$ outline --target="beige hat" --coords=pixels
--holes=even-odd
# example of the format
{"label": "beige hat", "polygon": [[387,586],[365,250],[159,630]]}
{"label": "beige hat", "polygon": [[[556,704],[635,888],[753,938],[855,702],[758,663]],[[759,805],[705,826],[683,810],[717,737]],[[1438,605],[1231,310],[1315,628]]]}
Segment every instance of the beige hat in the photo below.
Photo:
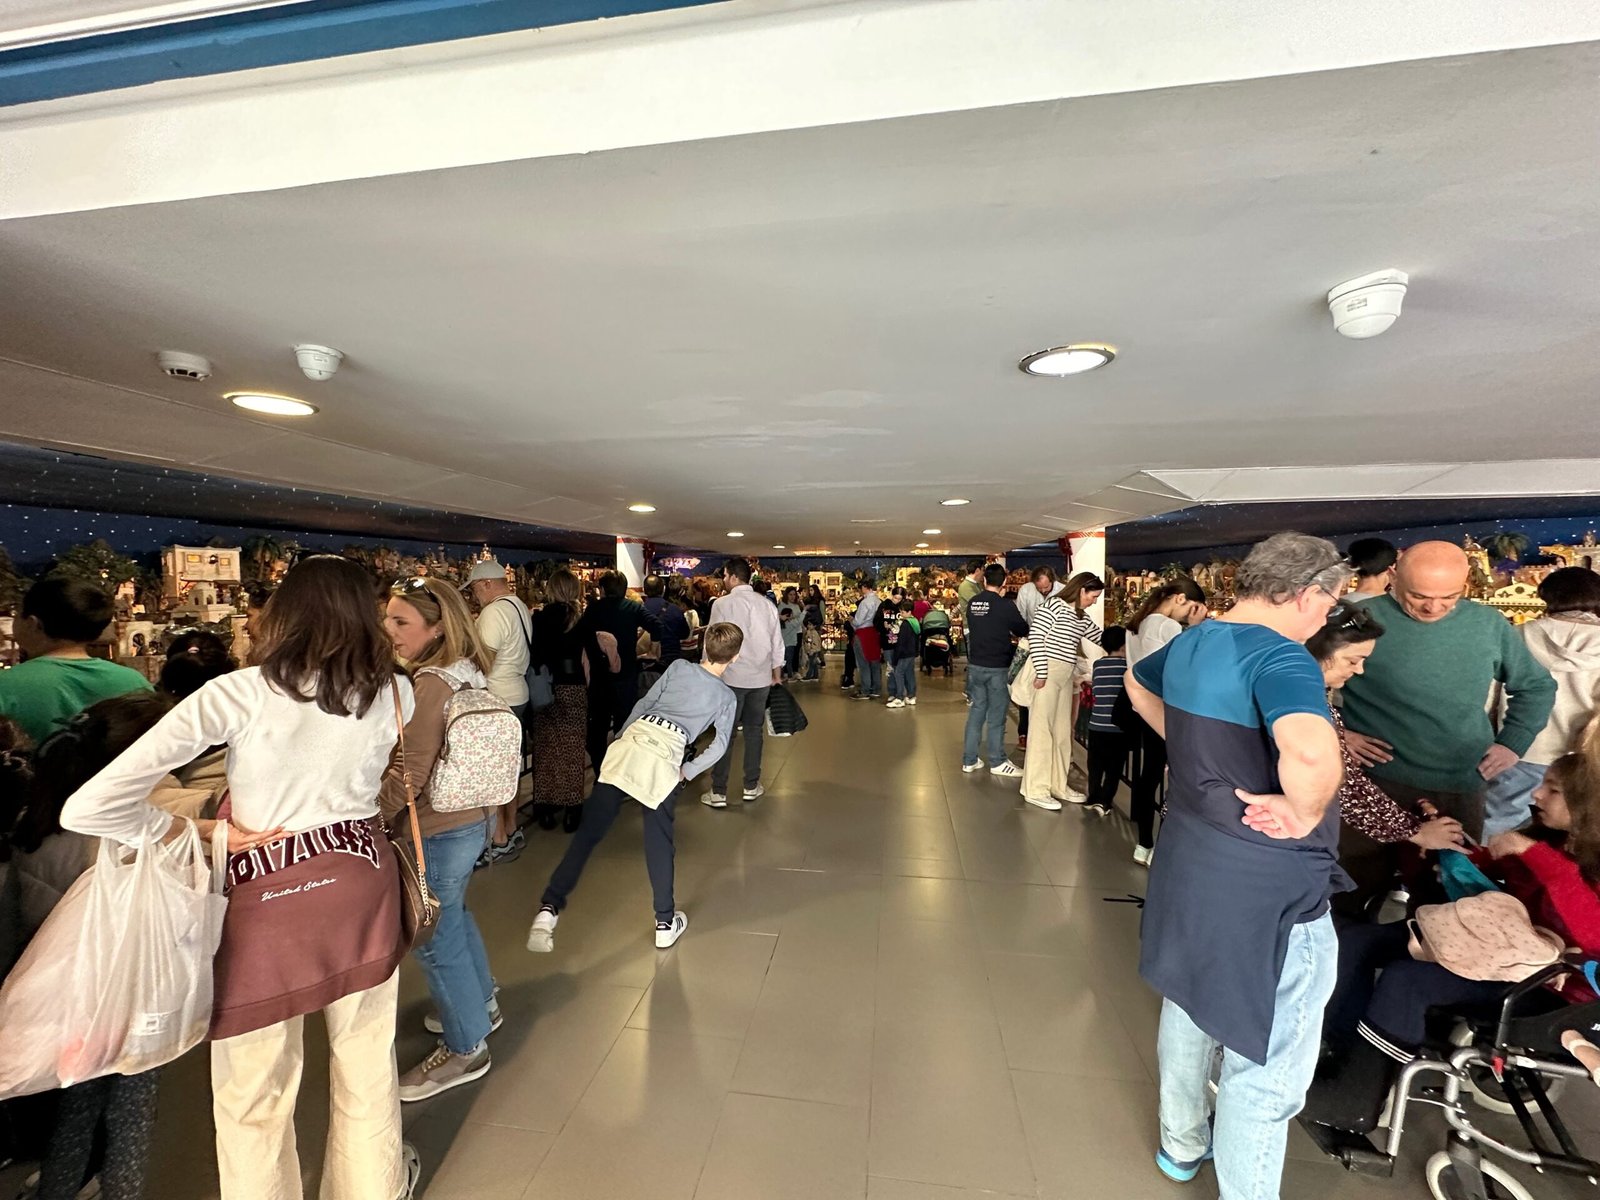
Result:
{"label": "beige hat", "polygon": [[1462,978],[1485,981],[1519,982],[1561,959],[1566,947],[1560,935],[1533,925],[1524,903],[1504,892],[1490,891],[1445,904],[1420,907],[1415,914],[1411,949],[1413,958],[1436,962]]}
{"label": "beige hat", "polygon": [[505,583],[506,577],[505,568],[495,559],[487,559],[479,562],[473,567],[466,580],[468,584],[485,580],[498,580]]}

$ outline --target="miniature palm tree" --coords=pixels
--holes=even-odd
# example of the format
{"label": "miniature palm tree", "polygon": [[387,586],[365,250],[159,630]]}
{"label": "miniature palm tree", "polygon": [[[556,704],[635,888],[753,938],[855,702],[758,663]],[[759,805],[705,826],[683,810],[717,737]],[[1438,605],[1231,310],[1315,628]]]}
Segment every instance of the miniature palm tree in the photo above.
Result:
{"label": "miniature palm tree", "polygon": [[1482,544],[1493,560],[1517,562],[1530,545],[1530,540],[1526,535],[1516,532],[1497,532],[1485,537]]}

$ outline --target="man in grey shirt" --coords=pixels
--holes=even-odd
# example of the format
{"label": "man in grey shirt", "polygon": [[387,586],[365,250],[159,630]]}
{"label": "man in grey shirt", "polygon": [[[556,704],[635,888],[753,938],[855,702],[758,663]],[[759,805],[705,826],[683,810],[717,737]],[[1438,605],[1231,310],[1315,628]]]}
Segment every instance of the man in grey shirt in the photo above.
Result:
{"label": "man in grey shirt", "polygon": [[[726,671],[722,681],[732,688],[738,699],[737,723],[742,727],[744,746],[743,801],[753,801],[765,793],[760,781],[764,735],[764,721],[770,688],[780,682],[784,656],[781,626],[776,606],[751,588],[751,565],[744,558],[732,558],[723,563],[724,592],[712,605],[709,623],[727,622],[743,632],[743,645],[738,658]],[[731,768],[732,744],[713,767],[710,791],[702,797],[702,803],[712,808],[725,808]]]}

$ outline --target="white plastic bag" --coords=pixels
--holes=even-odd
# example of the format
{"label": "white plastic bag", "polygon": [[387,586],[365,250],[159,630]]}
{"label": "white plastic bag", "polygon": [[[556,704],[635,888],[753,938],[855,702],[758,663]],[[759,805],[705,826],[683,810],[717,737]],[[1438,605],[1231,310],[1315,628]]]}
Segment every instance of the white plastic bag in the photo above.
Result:
{"label": "white plastic bag", "polygon": [[0,1099],[63,1087],[108,1074],[133,1075],[173,1061],[206,1037],[212,1014],[212,967],[225,913],[226,826],[219,821],[210,865],[195,824],[188,822],[186,833],[167,845],[148,840],[133,852],[111,841],[102,841],[96,863],[75,881],[34,937],[0,990]]}

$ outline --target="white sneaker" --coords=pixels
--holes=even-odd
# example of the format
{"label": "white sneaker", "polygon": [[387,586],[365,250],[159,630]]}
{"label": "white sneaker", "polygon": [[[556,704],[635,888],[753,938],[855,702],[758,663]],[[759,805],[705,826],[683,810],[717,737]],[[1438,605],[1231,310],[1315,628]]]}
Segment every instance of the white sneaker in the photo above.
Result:
{"label": "white sneaker", "polygon": [[544,953],[553,951],[553,937],[559,918],[558,914],[542,907],[531,925],[527,940],[527,949],[531,952]]}
{"label": "white sneaker", "polygon": [[420,1180],[421,1166],[420,1157],[416,1149],[407,1141],[402,1146],[402,1158],[404,1166],[404,1177],[403,1190],[397,1200],[412,1200]]}
{"label": "white sneaker", "polygon": [[917,697],[907,697],[905,700],[905,705],[914,707],[917,703]]}
{"label": "white sneaker", "polygon": [[1009,760],[1006,760],[990,768],[991,775],[1003,778],[1020,778],[1025,772]]}
{"label": "white sneaker", "polygon": [[759,783],[752,788],[747,788],[743,789],[742,796],[743,801],[748,802],[758,799],[764,795],[764,786]]}
{"label": "white sneaker", "polygon": [[889,709],[897,709],[905,707],[905,702],[898,698],[892,698],[887,701],[885,707]]}
{"label": "white sneaker", "polygon": [[1076,805],[1084,805],[1087,801],[1087,795],[1069,788],[1064,795],[1058,798],[1066,803]]}
{"label": "white sneaker", "polygon": [[981,761],[968,764],[963,762],[961,769],[965,773],[971,773],[980,771],[984,769],[984,764]]}
{"label": "white sneaker", "polygon": [[1053,797],[1045,797],[1039,798],[1024,796],[1025,803],[1049,811],[1060,811],[1063,806],[1061,801]]}
{"label": "white sneaker", "polygon": [[675,912],[671,923],[656,922],[655,931],[655,944],[657,949],[670,949],[686,930],[688,922],[686,914],[680,910]]}
{"label": "white sneaker", "polygon": [[725,794],[709,792],[701,796],[701,803],[709,807],[717,809],[722,809],[727,807],[727,798]]}
{"label": "white sneaker", "polygon": [[1133,861],[1139,866],[1149,867],[1153,858],[1153,848],[1149,848],[1141,846],[1136,846],[1133,853]]}
{"label": "white sneaker", "polygon": [[[486,1009],[491,1020],[491,1033],[496,1031],[503,1025],[503,1017],[496,993],[486,1003]],[[424,1020],[424,1027],[427,1032],[437,1036],[443,1034],[443,1026],[439,1014],[435,1011],[427,1014]]]}

